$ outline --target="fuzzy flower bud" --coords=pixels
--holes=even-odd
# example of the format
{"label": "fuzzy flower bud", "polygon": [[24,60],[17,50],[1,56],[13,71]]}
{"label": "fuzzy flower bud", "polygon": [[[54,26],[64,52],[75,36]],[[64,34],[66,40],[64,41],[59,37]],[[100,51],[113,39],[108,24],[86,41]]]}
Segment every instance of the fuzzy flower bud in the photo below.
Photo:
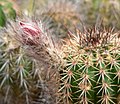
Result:
{"label": "fuzzy flower bud", "polygon": [[22,32],[22,36],[24,43],[32,45],[37,44],[38,44],[40,36],[42,33],[41,29],[39,27],[36,23],[33,22],[31,23],[20,22],[22,21],[19,22],[20,30]]}
{"label": "fuzzy flower bud", "polygon": [[38,26],[33,24],[21,22],[19,22],[20,27],[25,34],[28,35],[36,36],[39,35],[40,31],[41,32]]}

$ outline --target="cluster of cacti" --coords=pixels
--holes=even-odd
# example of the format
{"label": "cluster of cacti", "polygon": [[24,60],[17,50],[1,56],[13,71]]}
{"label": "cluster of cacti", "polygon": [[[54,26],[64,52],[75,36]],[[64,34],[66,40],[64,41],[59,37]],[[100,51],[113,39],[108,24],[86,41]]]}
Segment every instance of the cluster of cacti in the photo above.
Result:
{"label": "cluster of cacti", "polygon": [[60,99],[60,104],[64,103],[65,104],[119,104],[120,102],[119,98],[120,94],[120,45],[120,41],[119,36],[118,38],[119,33],[113,33],[113,29],[108,30],[104,28],[96,28],[92,29],[84,29],[84,32],[79,31],[81,30],[76,30],[76,34],[74,34],[70,32],[69,33],[71,37],[69,42],[67,42],[63,49],[65,55],[64,59],[65,61],[65,65],[64,69],[60,70],[61,77],[60,82],[61,80],[61,85],[59,89],[60,96],[61,100]]}
{"label": "cluster of cacti", "polygon": [[[94,29],[88,29],[84,28],[82,33],[78,28],[75,34],[69,31],[69,37],[71,38],[66,41],[63,46],[58,45],[58,41],[54,41],[55,39],[50,36],[49,32],[46,32],[42,24],[37,22],[29,20],[25,22],[18,22],[7,27],[8,30],[0,33],[6,34],[2,36],[4,41],[1,42],[0,53],[0,80],[1,78],[0,85],[0,96],[3,96],[5,101],[9,104],[18,104],[18,100],[21,103],[34,104],[38,103],[42,104],[91,104],[89,103],[96,104],[119,104],[120,102],[120,43],[119,32],[114,33],[114,29],[106,29],[101,26],[99,28],[95,27]],[[25,56],[28,55],[34,59],[34,61]],[[22,44],[17,44],[16,40]],[[16,100],[12,101],[14,96]]]}
{"label": "cluster of cacti", "polygon": [[[59,74],[53,74],[58,76],[53,76],[53,80],[55,77],[58,79],[59,85],[60,86],[56,85],[57,81],[55,79],[54,81],[54,85],[53,82],[47,87],[50,88],[52,84],[57,88],[53,91],[50,91],[54,93],[55,95],[58,88],[56,87],[59,87],[57,99],[57,103],[61,103],[68,104],[72,103],[85,104],[93,103],[104,104],[119,103],[119,89],[120,81],[119,83],[120,77],[120,50],[119,33],[113,33],[113,29],[98,28],[90,29],[84,29],[84,32],[80,32],[80,30],[75,30],[77,31],[76,35],[69,32],[70,37],[71,35],[70,41],[69,41],[62,47],[62,51],[63,55],[58,54],[57,49],[54,43],[54,42],[44,30],[44,29],[37,24],[32,22],[30,23],[32,24],[26,23],[24,23],[20,22],[21,28],[23,32],[23,34],[18,32],[17,36],[19,36],[21,40],[20,42],[28,46],[29,52],[31,51],[33,53],[30,53],[33,57],[39,61],[39,64],[43,65],[43,68],[46,74],[46,70],[50,72],[56,72]],[[60,69],[57,69],[60,64]],[[55,69],[57,70],[52,70]]]}

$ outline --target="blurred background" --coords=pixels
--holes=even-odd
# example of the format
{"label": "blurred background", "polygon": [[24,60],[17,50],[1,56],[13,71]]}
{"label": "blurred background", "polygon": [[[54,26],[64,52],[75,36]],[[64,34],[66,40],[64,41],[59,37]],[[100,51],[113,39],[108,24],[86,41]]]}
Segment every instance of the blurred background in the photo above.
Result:
{"label": "blurred background", "polygon": [[7,20],[15,20],[26,16],[32,18],[41,20],[45,23],[46,27],[50,29],[53,33],[54,34],[58,36],[63,38],[66,37],[66,29],[72,30],[76,27],[77,27],[81,28],[83,24],[84,25],[90,27],[90,26],[99,25],[101,22],[104,26],[108,26],[115,27],[118,31],[120,28],[120,21],[119,23],[120,17],[120,0],[0,0],[0,25],[1,27],[5,26]]}

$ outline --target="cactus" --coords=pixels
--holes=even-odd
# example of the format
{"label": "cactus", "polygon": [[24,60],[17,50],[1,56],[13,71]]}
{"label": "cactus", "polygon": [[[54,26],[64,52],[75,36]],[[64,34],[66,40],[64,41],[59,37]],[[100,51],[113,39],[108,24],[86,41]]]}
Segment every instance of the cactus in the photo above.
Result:
{"label": "cactus", "polygon": [[[17,89],[22,93],[26,92],[28,95],[24,96],[22,96],[23,99],[27,98],[26,100],[27,104],[40,104],[55,104],[56,100],[57,99],[56,94],[58,90],[58,85],[57,80],[59,77],[58,70],[59,64],[61,60],[59,56],[59,51],[57,51],[57,44],[54,43],[54,39],[50,37],[43,27],[42,23],[29,20],[28,22],[20,21],[16,23],[12,22],[10,24],[12,25],[8,25],[6,30],[8,34],[13,40],[10,41],[10,43],[15,41],[15,44],[19,46],[20,50],[22,50],[24,54],[24,55],[21,56],[22,53],[18,51],[15,56],[14,55],[9,57],[8,59],[11,58],[14,56],[14,60],[11,60],[12,63],[18,63],[17,65],[15,64],[13,68],[8,70],[12,71],[13,70],[12,74],[16,76],[15,79],[17,80],[19,87],[23,89],[23,90]],[[20,72],[19,74],[19,69],[17,69],[14,73],[15,68],[20,66],[19,65],[24,64],[21,66],[25,65],[26,68],[24,70],[25,72],[22,76]],[[24,77],[25,77],[25,84],[27,84],[28,85],[24,85],[23,80],[21,83],[21,76]],[[4,63],[2,60],[3,64],[0,68],[1,68],[2,71],[2,66],[4,66]],[[14,52],[17,48],[13,49],[13,54]],[[22,56],[26,57],[25,58],[23,61]],[[15,104],[13,103],[12,103],[10,104]],[[13,88],[15,87],[14,85]],[[27,91],[26,89],[27,87]],[[24,90],[25,88],[25,92]]]}
{"label": "cactus", "polygon": [[66,42],[63,48],[63,50],[65,55],[64,59],[65,63],[64,69],[60,70],[60,78],[61,86],[59,86],[59,91],[60,101],[59,99],[60,104],[119,104],[120,88],[119,89],[120,83],[120,41],[119,36],[118,38],[119,33],[113,33],[113,29],[107,29],[100,27],[102,28],[86,29],[84,27],[84,32],[82,32],[78,29],[76,30],[76,34],[69,32],[70,39],[71,40]]}
{"label": "cactus", "polygon": [[[40,68],[38,63],[37,60],[32,59],[26,55],[26,51],[24,49],[13,36],[14,36],[15,32],[12,26],[7,25],[7,27],[1,30],[0,35],[0,104],[39,104],[37,103],[44,104],[50,104],[51,95],[48,93],[48,89],[45,82],[43,80],[41,75],[42,71],[43,70],[39,70]],[[52,102],[51,104],[53,104]]]}

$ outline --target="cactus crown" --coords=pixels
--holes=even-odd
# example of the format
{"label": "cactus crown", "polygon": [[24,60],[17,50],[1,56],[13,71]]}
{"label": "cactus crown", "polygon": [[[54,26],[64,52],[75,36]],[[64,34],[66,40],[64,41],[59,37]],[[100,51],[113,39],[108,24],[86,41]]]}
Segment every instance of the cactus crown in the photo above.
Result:
{"label": "cactus crown", "polygon": [[[72,43],[76,42],[74,43],[77,44],[81,47],[95,47],[93,48],[98,47],[105,46],[112,43],[113,45],[113,40],[115,43],[115,40],[118,41],[119,33],[112,33],[114,32],[114,28],[105,29],[107,28],[104,27],[103,29],[102,26],[99,28],[96,27],[92,28],[88,28],[87,30],[85,27],[82,33],[79,29],[76,29],[76,34],[74,34],[69,31],[69,36],[71,37],[72,35],[72,39],[71,43]],[[73,40],[74,42],[72,42]]]}

